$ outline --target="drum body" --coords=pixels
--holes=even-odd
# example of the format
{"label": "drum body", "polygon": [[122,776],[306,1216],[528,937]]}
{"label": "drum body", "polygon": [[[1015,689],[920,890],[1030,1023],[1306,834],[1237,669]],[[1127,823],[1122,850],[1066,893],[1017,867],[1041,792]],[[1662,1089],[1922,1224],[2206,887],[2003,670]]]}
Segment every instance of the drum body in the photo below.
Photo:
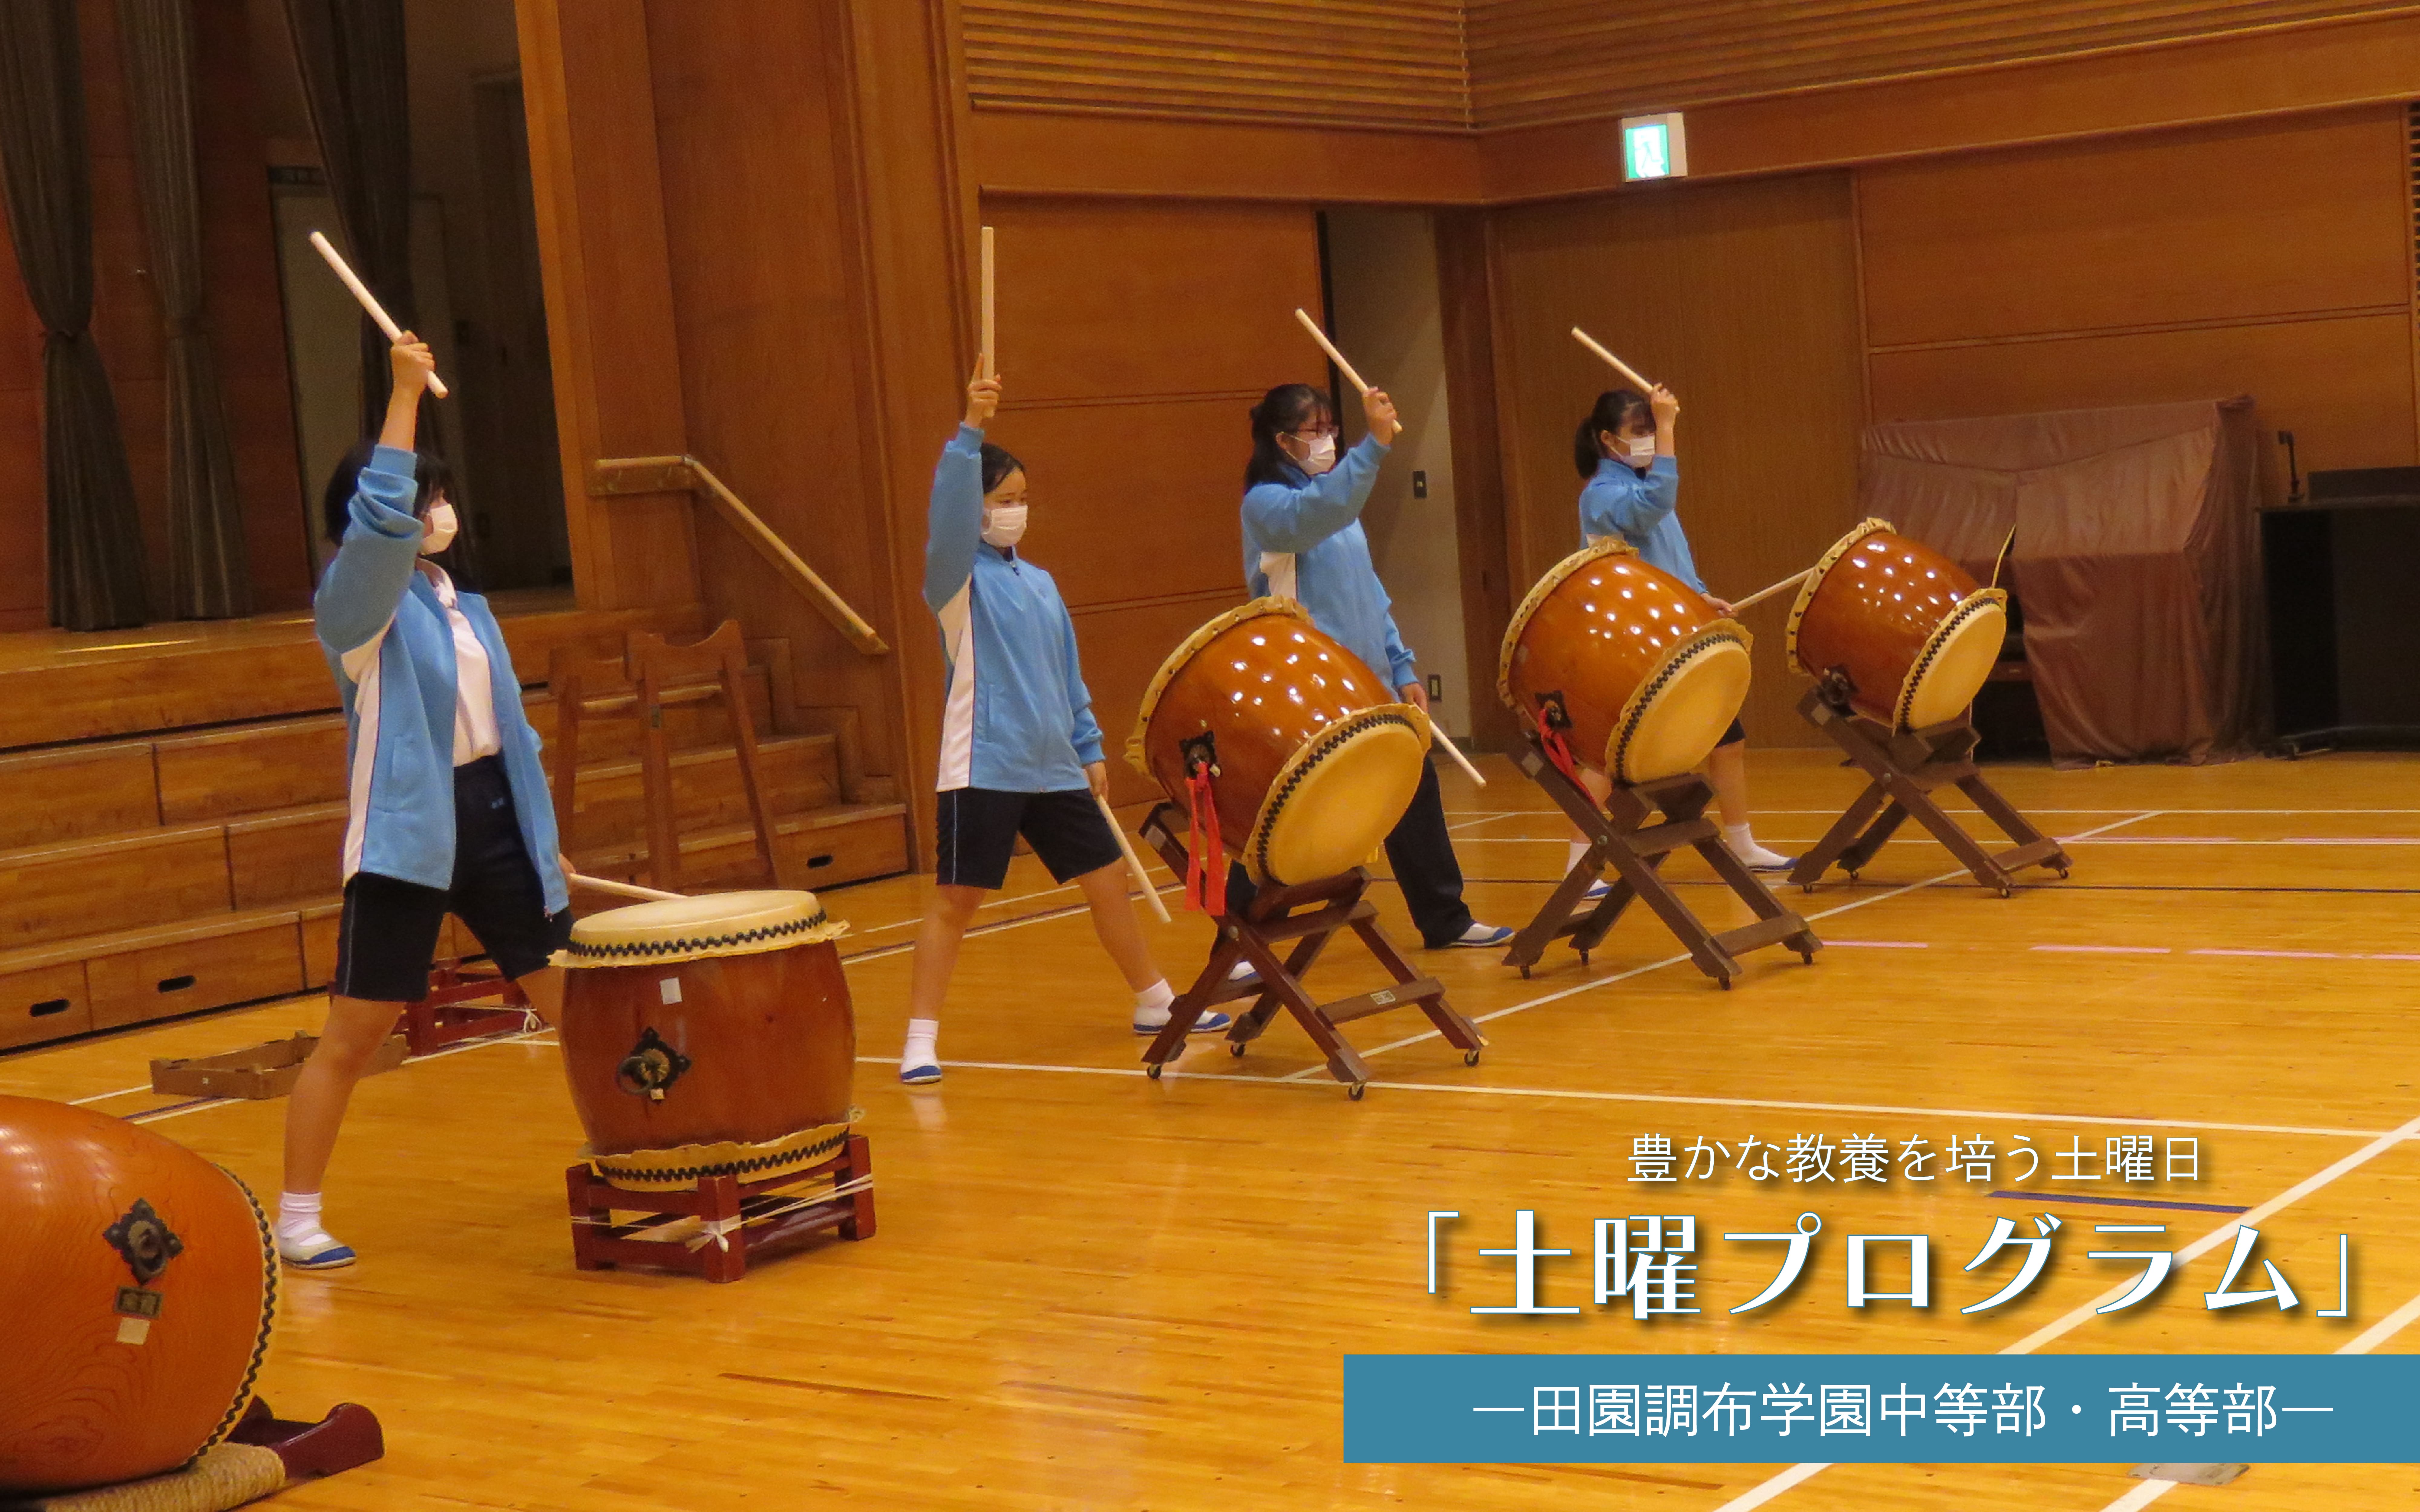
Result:
{"label": "drum body", "polygon": [[224,1436],[244,1410],[267,1350],[274,1310],[276,1265],[268,1224],[248,1190],[233,1175],[158,1134],[104,1114],[35,1099],[0,1096],[0,1147],[10,1151],[0,1208],[0,1308],[8,1319],[8,1365],[0,1369],[0,1499],[111,1484],[177,1470]]}
{"label": "drum body", "polygon": [[561,961],[567,967],[560,1038],[573,1101],[590,1141],[588,1159],[602,1180],[634,1190],[688,1190],[709,1174],[765,1180],[819,1164],[838,1153],[854,1116],[850,1102],[856,1044],[850,995],[833,940],[846,926],[830,923],[811,892],[762,891],[714,895],[613,909],[580,919]]}
{"label": "drum body", "polygon": [[1221,615],[1189,637],[1160,668],[1146,691],[1127,758],[1179,805],[1187,803],[1189,773],[1206,761],[1221,838],[1257,882],[1309,883],[1360,867],[1401,818],[1419,785],[1432,733],[1425,714],[1393,699],[1379,674],[1315,626],[1299,605],[1265,597]]}
{"label": "drum body", "polygon": [[1576,757],[1625,783],[1641,783],[1692,770],[1703,762],[1739,712],[1750,677],[1750,636],[1687,584],[1641,560],[1625,543],[1608,538],[1560,562],[1532,589],[1509,625],[1499,661],[1498,693],[1532,731],[1559,731]]}
{"label": "drum body", "polygon": [[1788,621],[1788,655],[1792,665],[1820,679],[1832,674],[1844,681],[1853,710],[1899,733],[1946,723],[1963,715],[1999,658],[2006,632],[2006,593],[1979,587],[1962,568],[1929,547],[1896,533],[1888,522],[1868,518],[1836,544],[1803,582]]}

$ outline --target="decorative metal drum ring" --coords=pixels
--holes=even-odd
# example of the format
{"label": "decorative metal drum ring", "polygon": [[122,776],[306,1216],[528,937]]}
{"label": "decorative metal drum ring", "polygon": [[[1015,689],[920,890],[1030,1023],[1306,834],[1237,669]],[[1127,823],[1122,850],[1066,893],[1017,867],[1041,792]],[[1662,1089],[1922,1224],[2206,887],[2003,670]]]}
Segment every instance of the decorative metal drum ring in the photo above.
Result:
{"label": "decorative metal drum ring", "polygon": [[630,1053],[620,1063],[615,1072],[616,1086],[627,1094],[660,1101],[666,1091],[692,1067],[691,1059],[665,1042],[654,1027],[646,1028]]}
{"label": "decorative metal drum ring", "polygon": [[121,1256],[139,1285],[146,1286],[162,1274],[171,1260],[183,1252],[184,1244],[146,1199],[138,1198],[128,1211],[103,1232],[103,1239]]}

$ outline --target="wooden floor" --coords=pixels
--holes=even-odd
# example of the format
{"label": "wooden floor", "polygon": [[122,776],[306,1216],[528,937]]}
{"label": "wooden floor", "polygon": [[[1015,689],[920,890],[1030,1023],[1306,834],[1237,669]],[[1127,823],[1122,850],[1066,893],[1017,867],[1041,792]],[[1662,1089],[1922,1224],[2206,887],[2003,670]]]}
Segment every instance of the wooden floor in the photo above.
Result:
{"label": "wooden floor", "polygon": [[[1771,949],[1726,994],[1690,969],[1652,918],[1627,918],[1586,969],[1559,949],[1528,982],[1477,952],[1422,956],[1492,1039],[1478,1068],[1396,1014],[1352,1026],[1380,1078],[1353,1104],[1281,1021],[1241,1061],[1202,1043],[1161,1083],[1141,1077],[1123,989],[1064,892],[1023,859],[966,952],[941,1041],[947,1081],[911,1093],[892,1079],[921,879],[842,890],[863,1056],[859,1089],[879,1176],[880,1236],[806,1251],[735,1285],[571,1269],[560,1175],[580,1143],[554,1050],[541,1040],[467,1049],[365,1083],[329,1185],[330,1227],[368,1257],[351,1273],[292,1279],[265,1394],[288,1416],[358,1399],[386,1423],[386,1460],[279,1499],[286,1508],[1498,1508],[2105,1509],[2136,1490],[2121,1465],[1835,1467],[1759,1501],[1780,1466],[1395,1467],[1340,1463],[1339,1356],[1385,1351],[1996,1351],[2041,1332],[2048,1352],[2335,1350],[2420,1293],[2420,1146],[2377,1140],[2420,1116],[2420,761],[2332,757],[2216,767],[1998,771],[2004,790],[2072,847],[2076,872],[1999,899],[1963,883],[1928,840],[1894,842],[1858,882],[1792,894],[1829,946],[1811,968]],[[2225,1249],[2183,1265],[2158,1301],[2114,1319],[2070,1315],[2128,1274],[2068,1242],[2026,1301],[1970,1318],[1956,1309],[1989,1289],[1959,1273],[2001,1214],[2061,1213],[2074,1241],[2098,1222],[2168,1222],[2176,1248],[2234,1224],[2224,1212],[2081,1207],[2047,1179],[1845,1185],[1724,1178],[1657,1188],[1629,1182],[1634,1138],[1785,1143],[1797,1134],[1984,1139],[2052,1151],[2135,1132],[2200,1140],[2202,1180],[2101,1193],[2248,1209],[2300,1191],[2259,1227],[2304,1306],[2205,1313]],[[1706,1238],[1699,1318],[1645,1324],[1587,1304],[1585,1261],[1547,1270],[1546,1301],[1583,1304],[1576,1319],[1475,1319],[1467,1308],[1511,1301],[1504,1246],[1516,1207],[1535,1208],[1548,1242],[1585,1251],[1594,1217],[1694,1212]],[[0,1059],[0,1087],[137,1114],[165,1103],[136,1086],[150,1056],[225,1050],[313,1023],[306,999]],[[1933,1235],[1934,1308],[1844,1308],[1842,1247],[1825,1241],[1787,1304],[1729,1316],[1771,1273],[1711,1235],[1781,1229],[1810,1210],[1827,1231]],[[1484,918],[1523,923],[1564,855],[1543,798],[1497,760],[1485,791],[1446,779],[1472,901]],[[2232,1487],[2167,1495],[2169,1510],[2363,1512],[2420,1503],[2420,1470],[2257,1465]],[[1856,784],[1815,752],[1758,753],[1761,836],[1787,849],[1813,841]],[[155,1125],[274,1192],[279,1104],[167,1106]],[[1459,1209],[1440,1297],[1425,1291],[1424,1213]],[[1200,960],[1208,931],[1187,917],[1152,933],[1172,976]],[[2328,1321],[2339,1233],[2353,1236],[2353,1317]],[[1727,923],[1741,919],[1691,857],[1684,892]],[[1314,982],[1368,983],[1354,947]],[[2374,1347],[2420,1348],[2420,1327]]]}

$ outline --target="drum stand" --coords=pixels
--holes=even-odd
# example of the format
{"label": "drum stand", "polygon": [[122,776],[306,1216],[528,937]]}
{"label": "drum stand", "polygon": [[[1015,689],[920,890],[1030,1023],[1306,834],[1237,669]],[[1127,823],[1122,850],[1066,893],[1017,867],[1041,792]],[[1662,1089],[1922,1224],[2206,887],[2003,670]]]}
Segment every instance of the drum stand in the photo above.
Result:
{"label": "drum stand", "polygon": [[[869,1144],[863,1135],[850,1134],[840,1155],[816,1166],[755,1182],[722,1175],[703,1178],[693,1191],[640,1192],[613,1186],[596,1175],[584,1161],[566,1169],[575,1264],[582,1271],[611,1270],[624,1265],[678,1271],[723,1284],[742,1279],[751,1259],[830,1227],[850,1241],[871,1239],[876,1231]],[[828,1180],[830,1189],[799,1194],[801,1183]],[[693,1231],[682,1224],[685,1219],[699,1220]]]}
{"label": "drum stand", "polygon": [[[1808,891],[1836,862],[1854,880],[1911,814],[1982,885],[2009,897],[2016,872],[2034,864],[2053,868],[2064,879],[2071,862],[2057,841],[2042,835],[1984,779],[1970,757],[1979,736],[1965,718],[1895,736],[1885,725],[1853,713],[1844,691],[1828,679],[1810,689],[1798,705],[1802,716],[1837,744],[1870,780],[1818,844],[1803,856],[1788,877]],[[1932,791],[1953,784],[2016,845],[1995,855],[1985,849],[1931,799]]]}
{"label": "drum stand", "polygon": [[[401,1018],[410,1054],[415,1058],[464,1041],[522,1031],[531,1026],[530,1006],[522,990],[493,968],[466,967],[459,959],[444,959],[432,964],[429,989],[424,998],[406,1004]],[[501,999],[496,1005],[481,999]]]}
{"label": "drum stand", "polygon": [[[1281,1009],[1290,1011],[1319,1048],[1331,1073],[1357,1102],[1365,1094],[1369,1070],[1342,1032],[1342,1026],[1358,1018],[1416,1005],[1449,1042],[1464,1052],[1465,1065],[1476,1065],[1485,1041],[1474,1025],[1447,1003],[1443,983],[1417,973],[1376,922],[1376,906],[1364,897],[1372,879],[1364,868],[1313,883],[1263,887],[1244,915],[1220,918],[1217,943],[1194,985],[1171,1005],[1170,1020],[1143,1053],[1149,1075],[1154,1081],[1184,1048],[1194,1023],[1213,1006],[1252,998],[1251,1007],[1237,1015],[1227,1034],[1231,1054],[1239,1057]],[[1324,1004],[1312,999],[1301,981],[1334,935],[1349,928],[1399,985]],[[1155,807],[1139,832],[1180,878],[1187,875],[1190,856],[1177,835],[1183,815],[1172,804]],[[1238,961],[1249,961],[1258,973],[1257,980],[1231,981],[1228,975]],[[1280,958],[1276,947],[1295,941],[1292,952]]]}
{"label": "drum stand", "polygon": [[[1722,842],[1716,825],[1702,813],[1714,792],[1704,778],[1693,772],[1641,784],[1616,783],[1605,810],[1548,758],[1533,734],[1519,763],[1590,841],[1590,848],[1509,949],[1503,964],[1519,967],[1525,980],[1554,939],[1571,937],[1583,965],[1634,899],[1642,899],[1687,949],[1697,967],[1726,989],[1745,970],[1737,957],[1763,946],[1782,943],[1810,964],[1822,943],[1801,917],[1787,908]],[[1717,933],[1706,927],[1659,873],[1665,856],[1683,848],[1696,848],[1721,879],[1757,916],[1757,922]],[[1587,912],[1575,912],[1609,861],[1618,872],[1606,896]]]}

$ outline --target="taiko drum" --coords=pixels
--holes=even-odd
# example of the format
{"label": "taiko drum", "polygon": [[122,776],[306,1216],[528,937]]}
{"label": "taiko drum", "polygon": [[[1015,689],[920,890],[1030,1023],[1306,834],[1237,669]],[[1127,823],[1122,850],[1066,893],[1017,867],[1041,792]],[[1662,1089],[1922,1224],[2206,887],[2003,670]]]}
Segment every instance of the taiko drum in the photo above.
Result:
{"label": "taiko drum", "polygon": [[1265,597],[1221,615],[1194,633],[1164,662],[1146,690],[1127,758],[1180,806],[1187,801],[1189,777],[1205,767],[1222,841],[1258,882],[1306,883],[1342,874],[1362,864],[1400,820],[1419,786],[1432,733],[1425,713],[1392,699],[1380,675],[1316,626],[1297,604]]}
{"label": "taiko drum", "polygon": [[1575,756],[1624,783],[1641,783],[1692,770],[1714,749],[1744,702],[1750,676],[1750,637],[1684,581],[1642,561],[1628,545],[1611,538],[1592,545],[1557,563],[1531,591],[1509,625],[1499,661],[1498,693],[1533,732],[1559,733]]}
{"label": "taiko drum", "polygon": [[559,960],[567,970],[560,1038],[573,1101],[590,1142],[587,1158],[600,1179],[632,1190],[688,1190],[710,1175],[766,1180],[818,1165],[840,1153],[854,1114],[850,1103],[856,1045],[851,997],[834,941],[847,926],[830,921],[812,892],[765,889],[636,904],[582,918]]}
{"label": "taiko drum", "polygon": [[1945,723],[1963,716],[1999,658],[2005,638],[2007,594],[1995,588],[1981,588],[1964,569],[1931,548],[1896,532],[1886,521],[1867,519],[1835,544],[1804,581],[1789,617],[1789,660],[1810,675],[1843,688],[1854,711],[1901,733]]}
{"label": "taiko drum", "polygon": [[9,1335],[0,1373],[0,1500],[113,1484],[177,1470],[225,1435],[247,1405],[270,1339],[275,1302],[276,1261],[267,1223],[249,1191],[233,1175],[155,1133],[104,1114],[38,1099],[0,1096],[0,1149],[8,1152],[0,1207],[0,1305]]}

